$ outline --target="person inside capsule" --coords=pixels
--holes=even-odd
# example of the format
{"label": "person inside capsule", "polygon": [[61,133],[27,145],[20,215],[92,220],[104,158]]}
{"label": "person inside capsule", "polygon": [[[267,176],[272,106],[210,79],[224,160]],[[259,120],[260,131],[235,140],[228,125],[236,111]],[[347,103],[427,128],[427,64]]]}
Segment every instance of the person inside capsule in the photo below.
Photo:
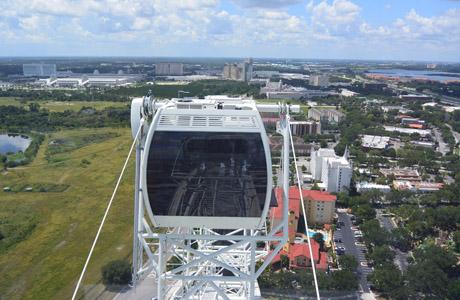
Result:
{"label": "person inside capsule", "polygon": [[146,175],[149,200],[154,215],[189,216],[260,217],[265,203],[267,184],[267,169],[265,153],[260,133],[230,133],[208,132],[175,132],[157,131],[153,136],[149,150]]}

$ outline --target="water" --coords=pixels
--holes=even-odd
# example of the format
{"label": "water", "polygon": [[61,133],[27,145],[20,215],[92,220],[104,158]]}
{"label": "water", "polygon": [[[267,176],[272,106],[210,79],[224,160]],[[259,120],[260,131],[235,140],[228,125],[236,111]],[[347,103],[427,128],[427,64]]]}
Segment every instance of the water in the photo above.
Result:
{"label": "water", "polygon": [[315,234],[319,232],[323,235],[323,240],[327,240],[328,236],[328,234],[322,231],[316,231],[310,230],[308,231],[308,235],[311,239],[314,235]]}
{"label": "water", "polygon": [[10,152],[15,153],[21,151],[25,151],[31,143],[31,139],[26,136],[20,135],[4,134],[0,134],[0,154],[5,154]]}
{"label": "water", "polygon": [[453,80],[460,81],[460,73],[454,73],[438,71],[418,70],[393,69],[392,69],[374,69],[367,71],[371,74],[379,74],[394,77],[419,78],[442,82],[449,81]]}

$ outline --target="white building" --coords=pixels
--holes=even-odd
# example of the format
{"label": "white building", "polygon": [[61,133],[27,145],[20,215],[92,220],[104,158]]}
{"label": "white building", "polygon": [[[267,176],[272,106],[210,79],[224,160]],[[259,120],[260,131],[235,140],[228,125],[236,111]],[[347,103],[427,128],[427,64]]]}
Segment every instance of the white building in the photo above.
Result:
{"label": "white building", "polygon": [[74,88],[91,87],[106,87],[121,86],[128,85],[140,79],[141,77],[137,75],[124,75],[106,74],[101,75],[76,75],[64,77],[52,77],[45,79],[40,79],[37,83],[52,87]]}
{"label": "white building", "polygon": [[8,82],[4,82],[0,81],[0,90],[7,90],[13,87],[13,84],[12,84]]}
{"label": "white building", "polygon": [[327,87],[329,84],[329,77],[325,75],[311,75],[309,79],[309,84],[313,86]]}
{"label": "white building", "polygon": [[312,152],[310,163],[310,170],[315,180],[322,180],[322,186],[329,192],[339,192],[344,190],[344,188],[349,188],[352,175],[352,167],[351,163],[348,159],[348,148],[342,157],[335,155],[334,149],[321,149]]}
{"label": "white building", "polygon": [[315,108],[313,107],[308,110],[308,118],[311,119],[318,121],[330,123],[338,123],[342,121],[345,117],[345,114],[335,109],[327,108]]}
{"label": "white building", "polygon": [[431,135],[431,130],[423,129],[418,129],[406,128],[391,126],[384,126],[384,129],[389,132],[398,132],[408,134],[418,133],[420,136],[424,137],[430,135]]}
{"label": "white building", "polygon": [[320,149],[314,151],[313,150],[311,154],[310,165],[310,171],[312,175],[315,180],[321,180],[322,176],[322,168],[323,160],[328,157],[335,157],[335,153],[333,149],[320,148]]}
{"label": "white building", "polygon": [[352,97],[358,95],[359,93],[354,92],[347,89],[341,89],[341,91],[340,95],[344,97]]}
{"label": "white building", "polygon": [[377,190],[384,193],[387,193],[391,191],[391,187],[388,185],[377,184],[373,183],[364,182],[360,182],[356,184],[356,188],[359,193],[368,192],[373,190]]}
{"label": "white building", "polygon": [[390,137],[382,136],[366,135],[361,136],[362,147],[370,149],[377,149],[382,150],[387,148],[389,144],[390,140]]}

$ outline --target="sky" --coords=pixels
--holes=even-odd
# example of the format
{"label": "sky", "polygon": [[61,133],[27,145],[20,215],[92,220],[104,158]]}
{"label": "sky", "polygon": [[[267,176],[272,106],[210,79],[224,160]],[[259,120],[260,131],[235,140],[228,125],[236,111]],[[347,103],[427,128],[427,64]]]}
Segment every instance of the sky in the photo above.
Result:
{"label": "sky", "polygon": [[419,60],[430,61],[460,61],[460,0],[264,0],[0,0],[0,56],[131,56],[232,57],[260,57],[338,59]]}

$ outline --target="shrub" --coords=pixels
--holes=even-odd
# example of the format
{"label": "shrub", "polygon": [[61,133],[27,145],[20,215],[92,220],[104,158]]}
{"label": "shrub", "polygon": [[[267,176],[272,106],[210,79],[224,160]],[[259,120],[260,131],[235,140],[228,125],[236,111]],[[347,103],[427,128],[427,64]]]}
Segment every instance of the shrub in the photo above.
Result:
{"label": "shrub", "polygon": [[132,275],[131,272],[131,265],[127,262],[123,260],[116,260],[110,262],[102,267],[102,271],[103,283],[106,285],[125,285],[131,282]]}

